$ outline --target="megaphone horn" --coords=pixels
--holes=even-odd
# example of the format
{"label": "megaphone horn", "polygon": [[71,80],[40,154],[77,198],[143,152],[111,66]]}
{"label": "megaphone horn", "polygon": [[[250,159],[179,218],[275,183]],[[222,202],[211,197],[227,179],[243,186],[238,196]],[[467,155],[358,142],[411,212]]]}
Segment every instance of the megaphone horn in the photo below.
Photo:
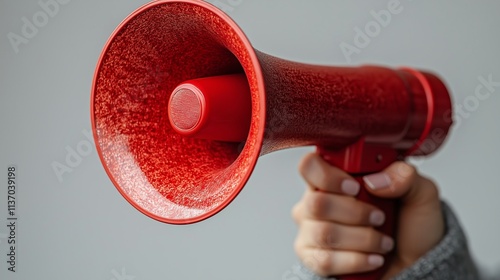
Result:
{"label": "megaphone horn", "polygon": [[[91,112],[93,130],[98,153],[106,172],[120,193],[137,209],[151,218],[171,224],[187,224],[201,221],[219,212],[235,198],[250,177],[259,156],[278,150],[314,144],[324,159],[350,173],[362,183],[361,176],[382,170],[393,162],[410,155],[426,155],[435,151],[444,140],[452,121],[444,115],[451,112],[451,101],[445,85],[433,74],[406,68],[394,69],[372,66],[354,68],[311,65],[288,61],[254,50],[242,31],[226,14],[205,1],[189,0],[153,1],[134,12],[119,25],[105,46],[97,65],[92,89]],[[379,230],[392,236],[395,232],[396,201],[373,198],[363,188],[358,198],[376,205],[386,213],[386,222]],[[372,273],[346,277],[343,279],[376,279],[384,270]],[[436,130],[442,137],[432,137]],[[434,145],[423,145],[432,139]]]}

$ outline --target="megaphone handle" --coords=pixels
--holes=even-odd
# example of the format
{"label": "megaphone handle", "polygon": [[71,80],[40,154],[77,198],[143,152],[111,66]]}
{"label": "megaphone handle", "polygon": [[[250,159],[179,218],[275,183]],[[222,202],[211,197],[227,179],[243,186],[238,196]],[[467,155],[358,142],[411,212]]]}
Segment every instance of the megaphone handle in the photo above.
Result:
{"label": "megaphone handle", "polygon": [[[339,151],[334,152],[323,149],[319,147],[318,152],[322,157],[326,161],[332,165],[340,168],[351,174],[359,183],[362,186],[359,193],[356,198],[361,201],[373,205],[385,213],[385,221],[383,225],[375,228],[385,234],[394,238],[396,233],[399,208],[399,200],[393,199],[388,199],[377,197],[369,193],[363,180],[364,176],[381,171],[389,164],[396,160],[396,155],[393,157],[388,154],[389,158],[386,157],[386,163],[377,168],[373,169],[369,172],[353,172],[352,166],[346,166],[355,162],[351,161],[346,161],[345,158],[340,158],[340,155],[353,154],[346,151],[339,152]],[[364,273],[348,275],[336,276],[339,280],[374,280],[381,279],[386,271],[395,251],[394,249],[392,252],[385,255],[385,261],[383,266],[376,270]]]}
{"label": "megaphone handle", "polygon": [[[360,184],[362,186],[356,199],[375,206],[385,213],[385,221],[383,225],[375,229],[391,237],[395,238],[398,216],[399,200],[379,198],[374,196],[367,191],[361,175],[353,176]],[[377,270],[365,273],[353,275],[345,275],[337,278],[343,280],[372,280],[381,279],[386,272],[395,251],[394,250],[385,255],[385,261],[383,266]]]}

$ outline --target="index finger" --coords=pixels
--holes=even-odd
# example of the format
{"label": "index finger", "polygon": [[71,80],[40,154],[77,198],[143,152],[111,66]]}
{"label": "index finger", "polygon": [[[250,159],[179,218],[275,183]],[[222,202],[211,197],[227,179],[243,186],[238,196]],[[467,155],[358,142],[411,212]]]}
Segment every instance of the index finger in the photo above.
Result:
{"label": "index finger", "polygon": [[360,184],[348,174],[340,169],[331,165],[325,161],[316,153],[312,153],[305,156],[299,164],[299,171],[310,187],[314,189],[330,193],[341,194],[353,196],[357,195],[360,189]]}

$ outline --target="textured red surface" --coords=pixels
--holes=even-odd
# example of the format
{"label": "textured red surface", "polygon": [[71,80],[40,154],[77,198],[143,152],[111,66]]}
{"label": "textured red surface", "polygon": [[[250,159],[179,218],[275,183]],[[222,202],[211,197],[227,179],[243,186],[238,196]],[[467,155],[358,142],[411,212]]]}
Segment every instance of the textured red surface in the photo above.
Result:
{"label": "textured red surface", "polygon": [[[373,149],[370,154],[375,154],[379,148],[392,150],[399,155],[432,153],[443,142],[452,120],[445,117],[446,110],[451,112],[451,104],[445,86],[434,75],[408,70],[394,70],[378,67],[342,68],[309,65],[283,60],[254,50],[243,33],[231,19],[211,5],[201,1],[155,1],[136,11],[119,26],[106,46],[96,70],[92,101],[92,118],[98,151],[108,174],[117,188],[128,201],[145,214],[161,221],[180,224],[200,221],[216,213],[232,201],[247,181],[259,156],[280,149],[306,145],[317,145],[334,154],[351,154],[349,146],[362,140],[366,145],[365,151]],[[177,85],[187,80],[235,73],[245,73],[250,88],[252,109],[251,123],[246,143],[235,143],[190,138],[177,134],[170,125],[167,111],[170,94]],[[361,165],[353,169],[347,157],[335,160],[341,168],[356,173],[370,172],[384,168],[388,162],[380,162],[373,158],[372,170],[367,170]],[[441,133],[441,138],[431,137],[435,131]],[[421,145],[431,139],[432,145]]]}
{"label": "textured red surface", "polygon": [[[264,112],[265,104],[263,82],[258,61],[250,44],[238,27],[224,14],[203,1],[158,1],[149,4],[136,11],[123,22],[111,37],[103,52],[95,74],[92,102],[92,118],[97,148],[106,171],[117,188],[128,201],[144,214],[164,222],[183,224],[200,221],[216,213],[233,200],[248,179],[260,152],[264,123]],[[252,122],[249,133],[249,139],[244,146],[239,143],[229,143],[184,137],[173,131],[168,118],[167,107],[170,94],[177,85],[191,79],[235,73],[242,73],[244,68],[252,93]]]}
{"label": "textured red surface", "polygon": [[[181,224],[197,222],[216,214],[231,202],[247,182],[259,156],[276,150],[307,145],[318,145],[320,153],[326,160],[356,175],[381,170],[396,159],[409,155],[425,155],[433,152],[442,144],[451,124],[451,104],[447,90],[441,81],[431,74],[408,69],[395,70],[379,67],[341,68],[309,65],[283,60],[254,50],[243,33],[229,17],[205,1],[156,1],[142,7],[126,19],[112,35],[101,56],[95,73],[92,97],[92,122],[98,153],[109,176],[118,190],[132,205],[145,214],[162,222]],[[186,137],[174,131],[169,121],[168,104],[172,91],[181,83],[189,80],[230,74],[245,74],[250,89],[251,119],[246,142],[241,143]],[[378,201],[368,195],[359,199],[381,206],[389,217],[382,231],[389,233],[394,230],[396,213],[393,202]],[[187,127],[195,123],[199,113],[195,107],[182,125]],[[382,270],[375,274],[350,276],[343,279],[376,279]]]}
{"label": "textured red surface", "polygon": [[192,130],[197,127],[201,120],[203,112],[203,107],[202,102],[198,96],[195,92],[189,89],[185,88],[181,88],[173,91],[169,104],[169,118],[171,122],[172,128],[177,128],[182,131],[187,131]]}

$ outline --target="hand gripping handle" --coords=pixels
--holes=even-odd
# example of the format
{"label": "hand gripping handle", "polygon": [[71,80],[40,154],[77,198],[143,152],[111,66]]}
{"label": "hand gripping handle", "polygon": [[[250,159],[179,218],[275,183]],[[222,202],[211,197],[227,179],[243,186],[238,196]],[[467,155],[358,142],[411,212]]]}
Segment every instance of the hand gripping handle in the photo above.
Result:
{"label": "hand gripping handle", "polygon": [[[379,172],[398,159],[396,152],[382,149],[370,150],[363,145],[363,153],[353,153],[353,149],[359,149],[359,146],[353,146],[341,151],[332,151],[319,147],[318,152],[322,157],[326,161],[330,164],[350,173],[361,186],[360,191],[356,197],[358,200],[373,205],[385,213],[385,223],[375,229],[395,239],[398,218],[399,200],[395,199],[387,199],[374,196],[367,191],[367,187],[363,180],[364,176]],[[386,272],[395,251],[395,249],[383,256],[385,259],[384,265],[376,270],[364,273],[336,276],[340,280],[372,280],[381,279]],[[377,158],[372,162],[369,160],[373,157]],[[364,170],[370,170],[367,172],[361,172]]]}

